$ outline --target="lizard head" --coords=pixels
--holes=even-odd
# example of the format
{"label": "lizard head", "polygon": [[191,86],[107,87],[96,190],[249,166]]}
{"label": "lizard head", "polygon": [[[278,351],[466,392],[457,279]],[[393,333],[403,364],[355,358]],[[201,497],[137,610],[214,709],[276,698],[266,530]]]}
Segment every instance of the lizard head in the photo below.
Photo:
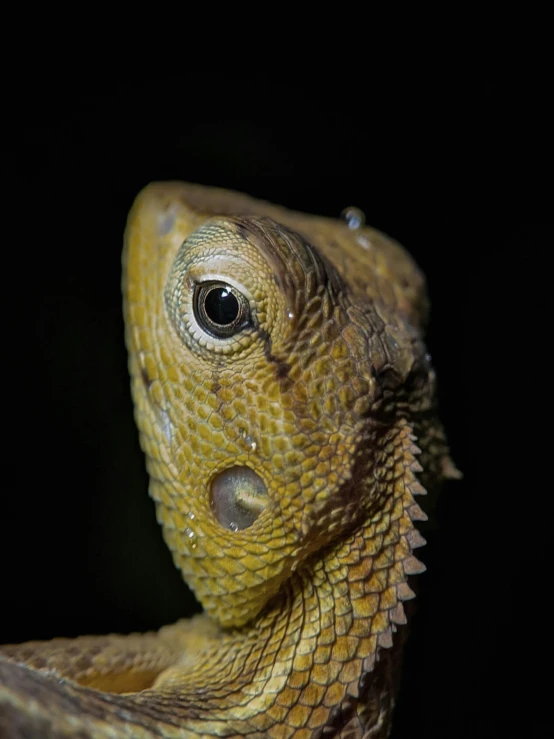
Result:
{"label": "lizard head", "polygon": [[225,626],[240,626],[256,615],[290,575],[321,547],[326,547],[363,517],[379,518],[383,504],[381,479],[395,477],[394,460],[384,465],[386,451],[379,446],[380,430],[387,426],[392,396],[411,377],[427,377],[422,351],[412,332],[387,305],[368,298],[365,286],[351,279],[348,289],[333,264],[303,232],[265,214],[249,213],[248,208],[198,207],[178,191],[150,186],[138,197],[127,226],[124,287],[127,333],[135,411],[160,522],[176,563],[208,613]]}

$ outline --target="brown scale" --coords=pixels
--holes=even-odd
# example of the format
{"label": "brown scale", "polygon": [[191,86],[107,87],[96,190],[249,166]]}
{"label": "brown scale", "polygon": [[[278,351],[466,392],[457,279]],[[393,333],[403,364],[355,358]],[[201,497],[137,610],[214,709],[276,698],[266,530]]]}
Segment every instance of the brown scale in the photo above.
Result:
{"label": "brown scale", "polygon": [[431,488],[455,473],[435,411],[434,376],[421,338],[428,308],[422,275],[400,245],[362,224],[299,214],[228,191],[178,183],[151,184],[138,197],[128,219],[123,260],[126,333],[136,419],[151,481],[150,491],[174,561],[204,607],[204,614],[151,633],[36,642],[0,647],[0,737],[239,737],[283,739],[317,737],[386,738],[390,730],[406,622],[403,602],[414,597],[407,578],[425,569],[412,552],[424,542],[412,523],[426,518],[413,496],[424,491],[417,475]]}

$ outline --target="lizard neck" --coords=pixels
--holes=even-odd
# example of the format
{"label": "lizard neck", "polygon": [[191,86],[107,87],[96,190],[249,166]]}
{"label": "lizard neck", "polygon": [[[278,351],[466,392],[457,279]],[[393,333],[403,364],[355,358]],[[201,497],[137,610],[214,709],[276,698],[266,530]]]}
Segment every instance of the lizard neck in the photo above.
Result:
{"label": "lizard neck", "polygon": [[[236,726],[237,734],[254,729],[266,732],[272,727],[285,723],[290,726],[307,727],[315,734],[324,727],[384,727],[374,736],[385,736],[394,701],[404,630],[396,631],[407,622],[402,602],[415,596],[407,582],[407,576],[425,569],[411,551],[423,542],[412,521],[424,517],[412,496],[421,490],[414,476],[416,466],[410,434],[406,433],[406,450],[403,474],[390,485],[390,493],[384,505],[343,539],[307,559],[288,579],[262,612],[247,627],[220,631],[219,644],[203,656],[203,684],[215,686],[203,691],[204,704],[226,713],[226,726]],[[221,700],[222,670],[229,670],[225,683],[233,686],[233,696]],[[181,677],[180,690],[185,689]]]}
{"label": "lizard neck", "polygon": [[[364,711],[363,724],[365,729],[388,723],[392,712],[399,674],[401,649],[406,629],[396,630],[407,622],[402,602],[415,596],[408,584],[405,568],[411,572],[422,571],[423,567],[411,553],[410,538],[392,527],[379,534],[375,532],[381,522],[368,522],[311,567],[295,574],[275,601],[281,603],[279,621],[269,627],[281,638],[276,662],[269,669],[264,695],[272,695],[276,705],[288,706],[299,726],[355,728],[359,711]],[[270,640],[266,654],[271,653],[275,647],[275,640]],[[265,710],[271,712],[269,704]]]}

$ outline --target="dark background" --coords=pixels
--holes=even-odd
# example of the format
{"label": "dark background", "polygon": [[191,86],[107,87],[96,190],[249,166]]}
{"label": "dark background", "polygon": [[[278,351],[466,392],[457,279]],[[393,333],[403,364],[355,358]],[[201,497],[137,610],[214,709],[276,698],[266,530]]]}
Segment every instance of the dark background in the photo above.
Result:
{"label": "dark background", "polygon": [[198,609],[174,568],[157,526],[132,416],[120,304],[120,253],[126,214],[137,191],[151,180],[180,179],[237,189],[300,210],[336,217],[349,204],[363,209],[368,223],[399,239],[415,257],[427,275],[433,310],[428,342],[438,374],[442,414],[455,460],[466,477],[445,489],[422,558],[427,564],[407,652],[403,685],[393,738],[549,736],[550,555],[552,526],[547,507],[552,486],[549,420],[551,279],[552,226],[543,222],[546,211],[527,213],[522,204],[542,205],[552,194],[547,168],[551,150],[538,140],[542,118],[538,108],[522,130],[495,84],[456,92],[414,83],[384,93],[350,94],[347,87],[325,90],[258,83],[219,83],[192,87],[154,83],[79,94],[45,84],[26,92],[11,106],[17,169],[3,208],[7,229],[2,276],[8,307],[4,324],[4,491],[0,519],[0,642],[153,629]]}

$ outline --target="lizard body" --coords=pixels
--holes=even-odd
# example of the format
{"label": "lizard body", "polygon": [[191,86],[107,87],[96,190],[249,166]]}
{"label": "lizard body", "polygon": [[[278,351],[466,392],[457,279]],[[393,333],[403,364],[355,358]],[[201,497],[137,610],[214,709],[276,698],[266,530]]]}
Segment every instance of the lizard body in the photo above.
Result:
{"label": "lizard body", "polygon": [[203,614],[153,633],[32,642],[0,648],[0,736],[111,737],[259,737],[307,739],[311,737],[386,737],[390,730],[406,621],[403,603],[414,596],[407,577],[424,570],[412,551],[424,542],[413,523],[426,518],[413,497],[455,473],[436,414],[434,374],[421,337],[428,311],[423,276],[398,243],[360,224],[300,214],[232,192],[181,183],[150,184],[136,199],[126,227],[123,286],[126,335],[135,411],[158,517],[175,562],[205,609]]}

